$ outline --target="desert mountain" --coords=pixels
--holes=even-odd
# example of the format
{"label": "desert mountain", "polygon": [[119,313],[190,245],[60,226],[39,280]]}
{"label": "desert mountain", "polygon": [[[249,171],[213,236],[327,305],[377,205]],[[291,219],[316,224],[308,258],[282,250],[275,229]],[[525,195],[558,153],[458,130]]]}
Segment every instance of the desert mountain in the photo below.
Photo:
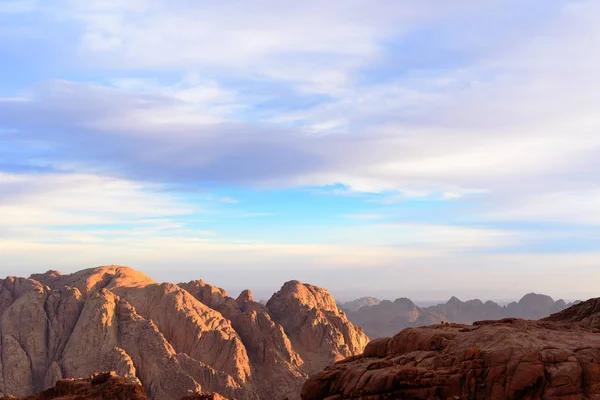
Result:
{"label": "desert mountain", "polygon": [[362,307],[367,306],[372,306],[380,304],[382,300],[372,297],[363,297],[352,301],[344,302],[338,302],[338,306],[345,311],[349,311],[353,312],[356,311]]}
{"label": "desert mountain", "polygon": [[405,328],[422,326],[441,323],[441,321],[468,324],[481,320],[493,320],[507,318],[539,319],[560,311],[574,304],[567,304],[562,300],[554,301],[551,297],[544,295],[531,293],[526,295],[518,302],[513,302],[505,306],[501,306],[491,301],[483,302],[477,299],[464,302],[453,296],[448,302],[428,307],[418,307],[411,300],[404,298],[397,299],[393,302],[385,300],[377,305],[365,306],[354,312],[348,311],[347,316],[354,324],[362,327],[370,338],[390,336]]}
{"label": "desert mountain", "polygon": [[348,358],[310,377],[302,388],[302,400],[332,399],[377,400],[406,398],[419,399],[600,399],[600,299],[594,299],[573,306],[544,320],[533,321],[511,318],[498,321],[482,321],[470,326],[453,323],[405,329],[391,338],[382,338],[371,341],[362,355]]}
{"label": "desert mountain", "polygon": [[299,389],[306,376],[337,360],[362,352],[367,340],[365,334],[348,321],[344,313],[337,310],[334,299],[326,290],[295,281],[286,283],[264,306],[254,301],[248,290],[234,300],[223,290],[197,280],[185,284],[157,283],[145,275],[126,267],[110,266],[84,270],[67,276],[54,271],[25,278],[9,277],[0,281],[0,360],[2,373],[0,377],[0,395],[26,396],[51,387],[62,378],[85,378],[99,371],[115,371],[129,383],[142,385],[151,399],[178,399],[195,392],[216,392],[224,396],[244,400],[298,398]]}

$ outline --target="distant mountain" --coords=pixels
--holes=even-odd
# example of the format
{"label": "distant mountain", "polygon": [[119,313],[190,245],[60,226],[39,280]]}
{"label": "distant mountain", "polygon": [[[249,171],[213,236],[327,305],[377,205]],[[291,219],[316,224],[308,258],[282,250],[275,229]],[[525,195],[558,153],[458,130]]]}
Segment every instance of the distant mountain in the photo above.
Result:
{"label": "distant mountain", "polygon": [[363,297],[361,298],[347,302],[338,302],[338,306],[345,311],[349,311],[353,312],[359,310],[361,307],[377,305],[381,303],[381,300],[373,297]]}
{"label": "distant mountain", "polygon": [[470,300],[464,302],[455,297],[444,303],[428,307],[418,307],[410,300],[406,298],[399,298],[393,302],[385,300],[376,305],[364,306],[355,311],[347,310],[347,315],[350,321],[363,328],[365,332],[371,339],[379,337],[392,336],[403,328],[436,324],[442,321],[466,324],[471,324],[476,321],[487,320],[494,320],[512,317],[527,319],[539,319],[561,311],[574,304],[561,300],[555,301],[549,296],[540,294],[530,293],[517,302],[510,303],[505,306],[501,306],[492,301],[483,302],[478,299]]}

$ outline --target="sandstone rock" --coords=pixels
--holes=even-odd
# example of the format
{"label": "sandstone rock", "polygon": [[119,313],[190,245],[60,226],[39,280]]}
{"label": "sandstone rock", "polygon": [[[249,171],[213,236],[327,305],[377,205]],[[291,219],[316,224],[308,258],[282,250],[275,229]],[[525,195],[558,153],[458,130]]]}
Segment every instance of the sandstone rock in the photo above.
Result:
{"label": "sandstone rock", "polygon": [[273,320],[282,326],[293,346],[305,362],[305,370],[310,374],[333,362],[362,352],[368,340],[362,329],[356,327],[348,321],[344,312],[339,310],[333,296],[325,289],[295,281],[291,281],[284,284],[280,291],[274,294],[266,306]]}
{"label": "sandstone rock", "polygon": [[193,395],[183,397],[182,400],[229,400],[217,393],[198,393]]}
{"label": "sandstone rock", "polygon": [[[229,297],[225,291],[198,281],[177,285],[166,283],[159,284],[143,274],[126,267],[110,266],[89,269],[66,275],[53,271],[24,278],[7,278],[0,281],[0,372],[0,395],[28,396],[51,387],[66,378],[85,378],[96,372],[109,370],[116,371],[124,381],[133,385],[142,384],[151,400],[176,400],[194,393],[212,393],[241,400],[299,398],[299,390],[307,376],[312,360],[305,361],[294,348],[282,325],[277,323],[264,305],[254,302],[250,291],[244,291],[235,299]],[[322,319],[321,324],[336,324],[330,328],[333,332],[346,332],[348,337],[324,335],[327,325],[314,330],[315,337],[306,336],[306,340],[319,341],[326,337],[324,348],[336,354],[340,352],[339,347],[349,347],[348,353],[363,351],[361,344],[352,343],[354,326],[339,316]],[[331,297],[318,294],[311,299],[312,313],[320,313],[323,308],[331,314],[335,303]]]}
{"label": "sandstone rock", "polygon": [[544,319],[545,321],[562,322],[567,322],[576,323],[591,329],[596,332],[600,331],[600,298],[595,298],[587,301],[579,303],[553,315]]}
{"label": "sandstone rock", "polygon": [[593,322],[600,312],[600,300],[592,300],[541,321],[527,321],[515,318],[498,321],[482,321],[472,325],[448,324],[417,328],[407,328],[393,337],[374,340],[367,345],[362,355],[343,360],[310,377],[302,388],[302,400],[332,399],[379,400],[400,398],[423,399],[600,399],[600,335],[594,332]]}
{"label": "sandstone rock", "polygon": [[[86,379],[67,379],[58,381],[55,386],[35,395],[20,398],[19,400],[67,400],[71,399],[76,400],[96,399],[117,400],[147,400],[148,398],[142,386],[138,384],[131,384],[127,379],[118,376],[113,372],[109,373],[100,373],[92,376]],[[13,397],[2,397],[0,400],[16,399]]]}
{"label": "sandstone rock", "polygon": [[253,301],[250,291],[242,292],[236,300],[228,296],[224,290],[207,284],[202,280],[178,284],[200,301],[219,312],[230,321],[233,327],[241,338],[247,350],[253,374],[253,381],[262,398],[266,399],[299,398],[300,387],[305,380],[307,375],[303,369],[303,361],[293,348],[282,327],[274,322],[264,306]]}

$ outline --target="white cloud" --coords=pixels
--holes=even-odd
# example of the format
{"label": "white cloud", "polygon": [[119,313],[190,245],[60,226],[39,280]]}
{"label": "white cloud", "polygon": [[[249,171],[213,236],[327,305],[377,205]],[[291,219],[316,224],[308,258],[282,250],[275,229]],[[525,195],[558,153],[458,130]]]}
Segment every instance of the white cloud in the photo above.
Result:
{"label": "white cloud", "polygon": [[177,201],[168,196],[149,191],[141,184],[121,179],[100,176],[80,174],[18,174],[0,173],[0,229],[31,228],[42,228],[54,225],[59,226],[137,222],[144,219],[182,215],[201,211],[197,208]]}

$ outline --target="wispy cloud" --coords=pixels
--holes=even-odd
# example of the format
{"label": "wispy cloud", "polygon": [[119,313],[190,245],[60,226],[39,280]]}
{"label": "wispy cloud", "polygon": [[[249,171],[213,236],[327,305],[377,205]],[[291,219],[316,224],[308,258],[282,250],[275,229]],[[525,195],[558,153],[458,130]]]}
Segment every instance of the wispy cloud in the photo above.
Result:
{"label": "wispy cloud", "polygon": [[[0,245],[15,266],[26,249],[38,249],[49,258],[81,246],[101,253],[100,242],[115,259],[149,261],[156,255],[152,247],[185,248],[186,257],[212,257],[212,262],[244,262],[246,254],[261,254],[254,263],[274,266],[305,253],[296,263],[363,266],[375,264],[384,269],[406,262],[416,268],[435,257],[436,273],[460,263],[501,266],[504,252],[544,247],[534,240],[540,231],[521,229],[516,225],[561,224],[582,233],[599,225],[600,138],[597,111],[600,106],[600,57],[597,1],[557,1],[523,6],[522,2],[461,0],[446,4],[417,1],[364,3],[360,1],[303,2],[291,5],[271,0],[260,0],[252,3],[167,1],[61,0],[52,6],[36,1],[5,1],[0,4],[0,50],[4,64],[0,88]],[[105,225],[120,224],[118,232],[129,244],[118,243]],[[49,229],[57,229],[56,247],[42,240]],[[135,239],[126,230],[141,234],[137,250],[127,253]],[[589,264],[588,255],[583,253],[579,267],[579,275]],[[265,201],[267,190],[288,192]],[[270,223],[296,227],[275,232]],[[577,235],[564,231],[566,242],[573,244]],[[196,214],[206,211],[211,221],[200,221]],[[550,264],[567,266],[566,259],[556,258]],[[313,198],[328,198],[331,202],[311,203]],[[27,253],[21,260],[43,260]],[[319,206],[313,217],[305,208]],[[85,233],[69,234],[78,225]]]}

